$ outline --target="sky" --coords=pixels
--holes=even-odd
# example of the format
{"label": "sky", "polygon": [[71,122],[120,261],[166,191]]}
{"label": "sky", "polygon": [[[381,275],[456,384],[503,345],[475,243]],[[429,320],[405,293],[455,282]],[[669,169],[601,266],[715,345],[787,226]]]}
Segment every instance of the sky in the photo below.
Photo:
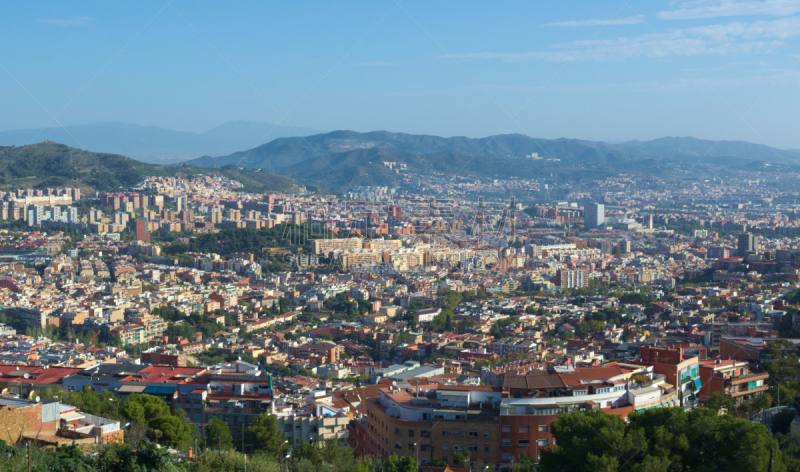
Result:
{"label": "sky", "polygon": [[328,131],[340,129],[474,137],[514,133],[552,139],[562,137],[616,142],[686,135],[715,140],[742,140],[784,148],[800,149],[800,0],[554,1],[513,1],[495,2],[407,0],[272,2],[213,2],[181,0],[122,2],[78,1],[0,2],[0,130],[114,121],[200,132],[233,120],[259,121]]}

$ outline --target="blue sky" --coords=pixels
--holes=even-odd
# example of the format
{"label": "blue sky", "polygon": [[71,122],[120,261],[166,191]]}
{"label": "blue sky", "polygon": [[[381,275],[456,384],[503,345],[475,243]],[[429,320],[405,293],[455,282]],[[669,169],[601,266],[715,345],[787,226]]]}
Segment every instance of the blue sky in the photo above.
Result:
{"label": "blue sky", "polygon": [[185,131],[202,131],[232,120],[254,120],[320,129],[386,130],[402,132],[477,137],[504,133],[614,141],[675,136],[744,140],[786,148],[800,148],[797,125],[800,114],[800,0],[729,1],[711,0],[666,1],[450,2],[376,0],[360,2],[207,2],[178,0],[127,2],[2,2],[0,15],[0,130],[109,121],[161,126]]}

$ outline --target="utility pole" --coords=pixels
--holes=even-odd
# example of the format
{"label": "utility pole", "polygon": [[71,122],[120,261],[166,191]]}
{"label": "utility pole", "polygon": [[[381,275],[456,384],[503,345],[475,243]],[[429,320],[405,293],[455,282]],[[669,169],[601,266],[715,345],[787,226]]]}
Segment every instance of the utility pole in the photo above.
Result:
{"label": "utility pole", "polygon": [[27,442],[27,468],[28,472],[31,472],[32,468],[31,454],[32,454],[31,442],[29,439]]}

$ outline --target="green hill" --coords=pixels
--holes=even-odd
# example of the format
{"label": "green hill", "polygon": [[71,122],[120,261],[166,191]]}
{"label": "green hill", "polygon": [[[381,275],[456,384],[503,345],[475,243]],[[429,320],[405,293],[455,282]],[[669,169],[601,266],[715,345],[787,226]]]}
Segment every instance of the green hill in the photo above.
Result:
{"label": "green hill", "polygon": [[556,158],[564,160],[580,160],[588,153],[602,159],[622,156],[627,159],[645,159],[654,157],[651,153],[630,147],[617,146],[605,143],[561,138],[553,140],[539,139],[519,134],[499,135],[482,138],[452,137],[448,138],[428,135],[417,135],[379,131],[364,133],[349,131],[336,131],[328,133],[304,137],[279,138],[255,148],[219,157],[204,156],[188,162],[205,168],[228,163],[249,168],[260,168],[272,171],[279,168],[291,166],[303,161],[333,154],[383,147],[410,154],[422,155],[446,152],[467,156],[491,159],[523,159],[528,154],[537,153],[544,158]]}
{"label": "green hill", "polygon": [[[571,166],[586,170],[601,166],[620,172],[632,171],[632,167],[645,168],[667,164],[704,164],[728,167],[742,165],[754,160],[797,165],[800,161],[800,151],[777,149],[745,142],[729,141],[716,142],[691,138],[663,138],[645,142],[635,141],[617,144],[564,138],[554,139],[534,138],[519,134],[499,135],[476,139],[464,137],[445,137],[376,131],[365,133],[350,131],[336,131],[312,136],[279,138],[252,149],[218,157],[203,156],[188,162],[201,167],[214,167],[229,164],[255,169],[261,169],[288,174],[278,169],[289,169],[302,162],[311,162],[322,157],[381,148],[386,148],[413,155],[433,156],[445,153],[479,159],[515,162],[526,168],[530,165],[524,157],[536,152],[543,160],[558,159],[561,166]],[[533,166],[540,169],[550,165],[539,162]]]}
{"label": "green hill", "polygon": [[[546,177],[549,181],[571,182],[576,183],[612,175],[621,167],[627,168],[629,172],[668,175],[671,171],[667,165],[650,159],[632,161],[620,155],[587,151],[576,159],[560,161],[475,157],[459,153],[445,151],[421,155],[404,152],[385,147],[376,147],[314,157],[293,165],[277,169],[276,172],[298,179],[309,185],[321,188],[336,193],[341,193],[358,186],[414,187],[420,175],[431,176],[440,175],[444,178],[453,177],[505,179],[540,179]],[[397,173],[384,166],[382,162],[394,162],[407,165],[405,169]]]}
{"label": "green hill", "polygon": [[179,174],[185,176],[204,174],[222,175],[241,181],[247,191],[259,192],[272,191],[291,192],[297,190],[303,185],[287,177],[263,171],[245,171],[235,166],[228,166],[217,169],[200,168],[189,166],[164,166],[144,163],[121,155],[91,152],[72,148],[62,144],[46,141],[41,143],[17,147],[0,147],[0,188],[7,190],[18,188],[39,188],[73,186],[100,191],[109,191],[129,188],[139,183],[147,176],[174,176]]}

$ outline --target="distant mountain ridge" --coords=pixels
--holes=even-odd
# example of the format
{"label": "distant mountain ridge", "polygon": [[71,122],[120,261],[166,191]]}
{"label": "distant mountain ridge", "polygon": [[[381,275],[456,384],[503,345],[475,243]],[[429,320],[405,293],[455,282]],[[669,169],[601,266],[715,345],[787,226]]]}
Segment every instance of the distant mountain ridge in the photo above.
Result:
{"label": "distant mountain ridge", "polygon": [[794,164],[800,162],[800,150],[784,150],[761,144],[750,143],[743,141],[712,141],[689,137],[666,137],[647,141],[634,140],[620,144],[623,146],[636,148],[647,152],[668,155],[672,154],[684,156],[684,159],[712,157],[730,157],[752,161],[763,161]]}
{"label": "distant mountain ridge", "polygon": [[58,127],[51,127],[44,129],[25,129],[0,132],[0,146],[19,146],[50,140],[63,143],[74,148],[81,148],[85,146],[88,150],[125,155],[144,162],[171,164],[188,160],[206,154],[216,155],[227,154],[255,145],[260,142],[269,142],[279,137],[318,134],[318,130],[285,126],[276,126],[270,123],[246,121],[236,121],[223,124],[202,133],[177,131],[155,126],[145,126],[112,122],[104,122]]}
{"label": "distant mountain ridge", "polygon": [[277,172],[284,168],[289,168],[301,162],[323,156],[358,150],[385,147],[409,154],[424,155],[446,152],[490,159],[525,159],[528,155],[537,154],[542,160],[555,159],[572,164],[605,162],[609,163],[651,159],[664,162],[689,163],[701,162],[712,163],[724,162],[741,164],[756,160],[789,164],[800,164],[800,150],[782,150],[763,145],[737,141],[711,141],[694,138],[662,138],[650,141],[633,141],[617,144],[564,138],[548,140],[517,134],[490,136],[485,138],[443,137],[378,131],[363,133],[343,130],[317,135],[279,138],[255,148],[216,157],[208,155],[189,161],[193,166],[210,167],[231,164],[247,168],[260,168]]}

